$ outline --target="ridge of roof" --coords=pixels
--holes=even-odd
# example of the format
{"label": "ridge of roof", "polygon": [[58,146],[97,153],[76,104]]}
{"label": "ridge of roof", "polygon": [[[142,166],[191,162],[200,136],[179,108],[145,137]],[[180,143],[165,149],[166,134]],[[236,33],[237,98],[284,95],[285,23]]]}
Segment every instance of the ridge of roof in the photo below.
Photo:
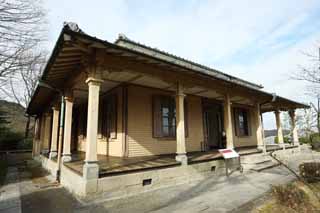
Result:
{"label": "ridge of roof", "polygon": [[[191,66],[191,67],[194,66],[194,68],[199,68],[207,74],[212,75],[217,74],[215,75],[220,75],[221,78],[222,76],[229,79],[226,80],[234,80],[242,83],[248,86],[253,87],[257,89],[261,89],[264,87],[260,84],[258,84],[236,77],[223,72],[204,65],[195,62],[187,59],[156,48],[143,44],[128,38],[125,34],[121,33],[118,37],[114,43],[120,46],[128,48],[137,51],[145,53],[137,48],[133,47],[130,48],[127,44],[129,44],[158,53],[168,57],[170,57],[176,60],[178,60]],[[172,62],[180,65],[182,64],[175,61],[170,60],[170,62]],[[159,58],[161,58],[155,54],[151,55]]]}

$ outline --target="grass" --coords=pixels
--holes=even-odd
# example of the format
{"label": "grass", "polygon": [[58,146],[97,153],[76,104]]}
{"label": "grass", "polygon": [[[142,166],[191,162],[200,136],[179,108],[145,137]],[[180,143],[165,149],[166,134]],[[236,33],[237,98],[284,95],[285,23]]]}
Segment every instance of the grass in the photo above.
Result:
{"label": "grass", "polygon": [[320,203],[319,199],[320,193],[320,182],[312,183],[307,185],[300,181],[296,181],[291,183],[283,185],[278,186],[274,186],[270,195],[268,199],[261,205],[255,208],[252,212],[257,213],[299,213],[316,212],[320,212]]}
{"label": "grass", "polygon": [[7,171],[7,162],[6,155],[4,154],[0,154],[0,186],[2,186],[5,180],[6,175]]}

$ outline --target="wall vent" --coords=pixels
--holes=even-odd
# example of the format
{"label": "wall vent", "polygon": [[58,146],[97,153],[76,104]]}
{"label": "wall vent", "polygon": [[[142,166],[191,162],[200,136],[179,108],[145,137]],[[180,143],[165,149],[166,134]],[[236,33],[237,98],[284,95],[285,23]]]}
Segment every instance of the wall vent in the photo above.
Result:
{"label": "wall vent", "polygon": [[151,178],[149,179],[144,179],[142,183],[142,186],[145,186],[153,184],[152,183],[152,179]]}

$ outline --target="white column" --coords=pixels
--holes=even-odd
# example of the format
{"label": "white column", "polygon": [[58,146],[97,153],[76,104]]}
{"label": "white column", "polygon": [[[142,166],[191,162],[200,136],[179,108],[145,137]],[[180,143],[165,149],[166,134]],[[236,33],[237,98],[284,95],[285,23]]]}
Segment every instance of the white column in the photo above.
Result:
{"label": "white column", "polygon": [[290,110],[289,113],[291,120],[291,124],[292,138],[294,145],[300,145],[298,135],[297,126],[296,128],[296,123],[295,110]]}
{"label": "white column", "polygon": [[176,160],[182,163],[182,165],[186,165],[187,163],[186,149],[185,138],[185,130],[184,111],[184,100],[185,96],[183,93],[183,85],[179,83],[177,84],[176,99],[176,139],[177,145]]}
{"label": "white column", "polygon": [[255,109],[256,113],[255,117],[256,123],[256,132],[257,144],[259,149],[263,150],[264,153],[266,153],[265,145],[264,144],[263,135],[262,130],[263,132],[261,117],[260,105],[258,102],[256,105],[256,111]]}
{"label": "white column", "polygon": [[55,158],[57,155],[57,149],[58,137],[59,119],[59,109],[58,109],[55,107],[52,108],[53,112],[52,127],[51,141],[50,154],[50,156],[49,154],[50,159]]}
{"label": "white column", "polygon": [[97,145],[98,123],[99,101],[99,96],[100,86],[103,81],[100,79],[91,78],[91,77],[86,80],[89,89],[88,98],[88,109],[87,126],[86,149],[85,164],[83,168],[83,177],[86,179],[94,179],[98,178],[99,168],[97,162],[98,161],[97,156]]}
{"label": "white column", "polygon": [[276,122],[277,130],[278,144],[283,147],[284,150],[285,148],[285,146],[283,136],[282,128],[281,124],[280,111],[278,110],[276,110],[275,113]]}
{"label": "white column", "polygon": [[226,94],[224,98],[224,129],[226,136],[226,147],[229,148],[233,149],[234,148],[233,137],[232,117],[231,110],[231,100],[229,94]]}
{"label": "white column", "polygon": [[70,162],[72,158],[71,157],[71,141],[72,123],[72,119],[73,105],[73,101],[71,97],[65,97],[65,110],[64,129],[63,150],[62,162]]}

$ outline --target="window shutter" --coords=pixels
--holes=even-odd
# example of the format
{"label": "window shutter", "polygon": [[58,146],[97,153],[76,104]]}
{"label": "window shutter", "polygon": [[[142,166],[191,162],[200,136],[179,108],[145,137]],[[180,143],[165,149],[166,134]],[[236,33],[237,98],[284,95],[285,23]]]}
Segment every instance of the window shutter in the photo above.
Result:
{"label": "window shutter", "polygon": [[162,126],[161,113],[161,97],[159,96],[153,96],[152,104],[153,118],[153,137],[162,137],[161,124]]}
{"label": "window shutter", "polygon": [[103,130],[102,126],[103,120],[102,113],[103,115],[102,111],[103,113],[103,102],[100,97],[99,106],[98,112],[99,110],[98,117],[98,138],[101,138],[99,139],[103,138]]}
{"label": "window shutter", "polygon": [[251,114],[250,116],[251,111],[249,110],[248,109],[246,115],[247,113],[247,124],[248,132],[248,136],[251,136],[252,135],[251,128]]}
{"label": "window shutter", "polygon": [[189,132],[188,128],[189,130],[188,125],[188,104],[186,100],[184,102],[184,115],[185,129],[185,137],[188,137],[189,133],[188,130]]}
{"label": "window shutter", "polygon": [[110,98],[110,138],[115,139],[117,138],[117,96],[115,95],[111,95]]}
{"label": "window shutter", "polygon": [[240,136],[239,121],[239,110],[236,108],[234,108],[234,120],[235,126],[234,124],[235,128],[235,132],[236,136]]}
{"label": "window shutter", "polygon": [[102,107],[100,118],[101,116],[101,133],[104,138],[108,138],[107,127],[107,101],[105,97],[101,102],[102,102],[101,109]]}
{"label": "window shutter", "polygon": [[86,137],[87,123],[87,106],[88,105],[84,104],[79,107],[80,119],[79,118],[80,124],[79,122],[80,129],[80,133],[83,137],[84,138]]}

